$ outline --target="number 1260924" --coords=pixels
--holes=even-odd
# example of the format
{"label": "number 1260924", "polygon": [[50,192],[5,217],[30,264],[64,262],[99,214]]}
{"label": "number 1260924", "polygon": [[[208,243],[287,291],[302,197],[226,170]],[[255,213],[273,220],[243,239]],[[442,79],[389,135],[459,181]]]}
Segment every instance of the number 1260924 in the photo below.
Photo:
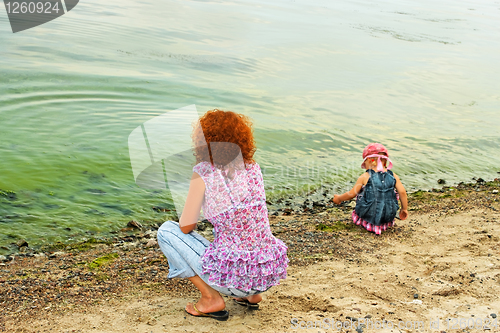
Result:
{"label": "number 1260924", "polygon": [[41,14],[54,14],[54,13],[58,14],[60,10],[64,10],[59,8],[59,2],[39,1],[32,1],[30,2],[6,2],[5,4],[8,14],[23,14],[28,13],[32,14],[36,13]]}

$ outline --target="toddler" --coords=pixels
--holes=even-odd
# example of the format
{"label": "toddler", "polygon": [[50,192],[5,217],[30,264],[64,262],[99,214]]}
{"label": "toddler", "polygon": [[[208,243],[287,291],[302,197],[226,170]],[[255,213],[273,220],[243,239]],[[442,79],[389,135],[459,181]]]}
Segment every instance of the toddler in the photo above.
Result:
{"label": "toddler", "polygon": [[399,214],[400,220],[405,220],[408,216],[408,212],[407,208],[408,204],[406,191],[398,176],[391,171],[392,165],[388,151],[382,144],[376,143],[371,143],[363,150],[363,162],[361,167],[367,171],[358,178],[357,182],[351,190],[341,195],[334,195],[333,202],[337,204],[356,197],[356,207],[352,214],[353,222],[357,225],[361,225],[369,231],[379,235],[389,227],[393,227],[398,207],[398,196],[402,206]]}

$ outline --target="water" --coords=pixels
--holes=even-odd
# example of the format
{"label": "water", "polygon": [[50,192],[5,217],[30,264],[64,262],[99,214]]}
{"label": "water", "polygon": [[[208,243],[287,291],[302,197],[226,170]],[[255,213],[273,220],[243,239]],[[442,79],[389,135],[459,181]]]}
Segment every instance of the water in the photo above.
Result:
{"label": "water", "polygon": [[408,190],[434,187],[440,177],[451,183],[469,180],[476,175],[489,180],[499,175],[499,107],[500,1],[314,1],[160,1],[81,1],[71,12],[44,25],[12,35],[5,11],[0,9],[0,190],[15,192],[15,199],[0,195],[0,245],[7,245],[23,237],[33,246],[48,241],[80,239],[88,234],[101,235],[124,226],[129,219],[163,221],[173,214],[153,212],[152,206],[172,207],[168,191],[141,190],[134,182],[126,141],[131,131],[142,123],[168,111],[195,103],[200,113],[215,107],[242,112],[253,118],[258,149],[256,158],[264,170],[268,196],[274,198],[289,194],[303,194],[321,185],[343,192],[360,173],[361,151],[368,142],[377,141],[388,146],[395,168]]}

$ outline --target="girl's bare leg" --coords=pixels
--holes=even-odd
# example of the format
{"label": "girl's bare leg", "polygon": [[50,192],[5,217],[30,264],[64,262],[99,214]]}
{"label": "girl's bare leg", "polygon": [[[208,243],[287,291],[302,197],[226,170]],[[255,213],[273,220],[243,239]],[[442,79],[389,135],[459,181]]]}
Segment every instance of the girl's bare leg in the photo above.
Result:
{"label": "girl's bare leg", "polygon": [[[196,308],[200,311],[204,313],[217,312],[225,309],[225,302],[219,293],[208,285],[198,276],[195,276],[188,278],[200,291],[202,295],[200,299],[196,304]],[[194,310],[192,302],[186,305],[186,311],[193,315],[200,315]]]}

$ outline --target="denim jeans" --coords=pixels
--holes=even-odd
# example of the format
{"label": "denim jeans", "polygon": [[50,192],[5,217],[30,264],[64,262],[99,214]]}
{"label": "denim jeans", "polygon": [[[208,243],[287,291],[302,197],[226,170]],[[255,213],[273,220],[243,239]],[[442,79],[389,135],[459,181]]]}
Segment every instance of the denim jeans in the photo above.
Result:
{"label": "denim jeans", "polygon": [[168,278],[186,278],[193,277],[197,275],[206,283],[218,292],[228,296],[237,297],[245,297],[261,293],[263,292],[253,289],[248,292],[238,289],[221,287],[212,285],[208,280],[209,274],[202,274],[202,269],[200,259],[209,245],[209,241],[197,233],[193,231],[186,235],[181,231],[178,222],[167,221],[159,228],[157,236],[159,245],[162,251],[168,260],[169,266],[169,271]]}

